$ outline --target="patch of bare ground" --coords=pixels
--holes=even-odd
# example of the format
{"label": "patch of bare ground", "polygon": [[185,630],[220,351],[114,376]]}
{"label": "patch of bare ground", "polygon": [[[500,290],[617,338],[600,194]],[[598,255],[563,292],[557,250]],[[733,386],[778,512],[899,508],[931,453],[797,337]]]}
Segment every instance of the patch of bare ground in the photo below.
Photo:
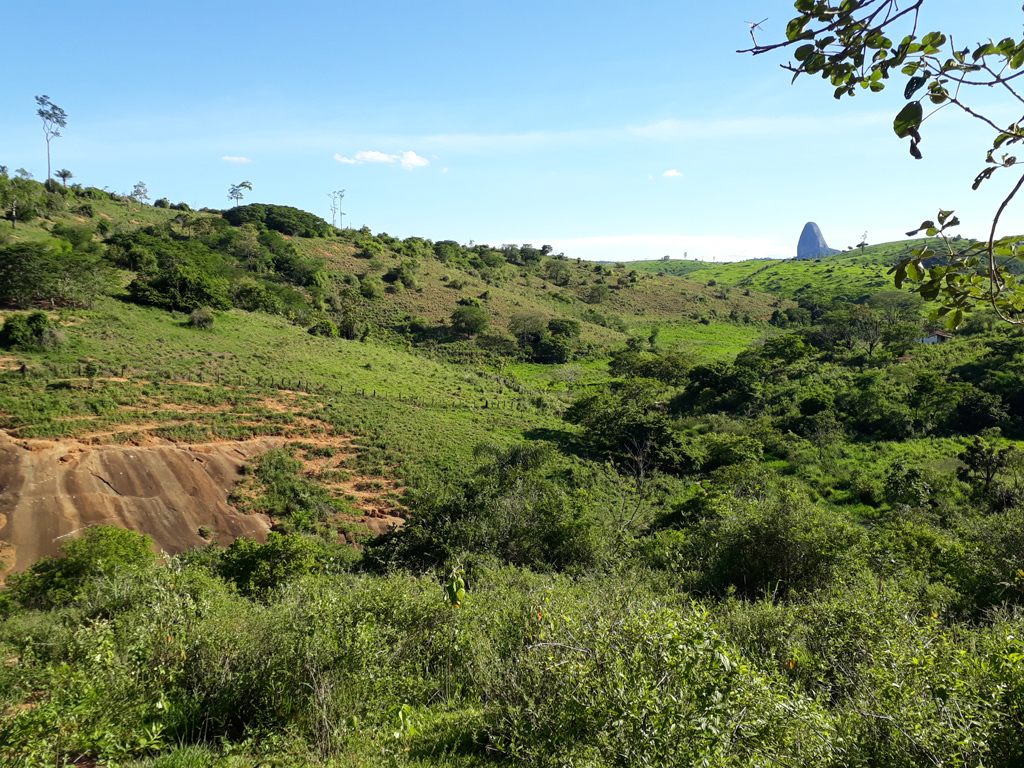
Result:
{"label": "patch of bare ground", "polygon": [[212,528],[223,545],[240,536],[264,539],[271,526],[269,519],[261,515],[243,515],[227,501],[246,461],[285,442],[280,437],[202,445],[92,446],[76,440],[16,440],[0,430],[0,539],[5,543],[2,551],[12,547],[14,554],[3,559],[3,573],[24,570],[41,557],[56,555],[63,541],[96,524],[118,525],[152,536],[157,549],[173,554],[205,544],[198,532],[200,525]]}
{"label": "patch of bare ground", "polygon": [[[245,465],[268,450],[299,440],[307,447],[297,452],[303,474],[327,488],[334,497],[345,498],[357,513],[336,515],[330,522],[344,539],[357,547],[359,539],[402,526],[409,512],[396,501],[404,489],[391,479],[354,473],[346,467],[359,454],[353,435],[335,434],[331,425],[309,416],[296,416],[282,436],[190,443],[161,437],[157,430],[187,423],[188,419],[152,419],[152,415],[161,411],[193,416],[229,414],[232,407],[172,402],[168,399],[147,401],[141,406],[129,407],[141,418],[103,428],[84,429],[72,438],[45,440],[17,438],[13,432],[0,431],[0,582],[7,572],[23,570],[41,557],[56,555],[64,539],[97,524],[120,525],[152,536],[158,549],[174,554],[205,544],[198,527],[210,528],[222,546],[243,535],[263,540],[275,521],[261,514],[245,514],[252,501],[242,472]],[[263,398],[256,405],[273,414],[306,411],[309,405],[285,394],[281,399]],[[268,424],[255,415],[243,414],[231,426],[257,428]],[[88,423],[90,417],[70,418]]]}

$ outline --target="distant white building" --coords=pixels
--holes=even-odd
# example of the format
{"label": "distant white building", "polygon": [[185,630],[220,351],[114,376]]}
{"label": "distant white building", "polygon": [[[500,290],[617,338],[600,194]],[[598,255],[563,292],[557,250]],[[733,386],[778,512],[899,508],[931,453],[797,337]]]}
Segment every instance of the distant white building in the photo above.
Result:
{"label": "distant white building", "polygon": [[929,329],[926,329],[923,337],[918,338],[918,342],[924,344],[939,344],[947,342],[953,338],[953,334],[945,331]]}

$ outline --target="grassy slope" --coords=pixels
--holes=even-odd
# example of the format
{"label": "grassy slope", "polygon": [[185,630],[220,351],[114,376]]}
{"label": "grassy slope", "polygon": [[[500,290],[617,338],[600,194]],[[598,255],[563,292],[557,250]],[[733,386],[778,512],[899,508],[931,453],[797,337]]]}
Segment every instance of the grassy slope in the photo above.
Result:
{"label": "grassy slope", "polygon": [[[756,291],[731,293],[725,300],[716,297],[721,292],[700,283],[653,275],[642,275],[637,283],[621,289],[614,287],[618,278],[629,274],[630,265],[621,268],[605,265],[610,274],[595,275],[592,263],[568,261],[572,275],[569,286],[557,286],[538,275],[512,269],[513,278],[501,284],[492,285],[452,265],[443,264],[433,259],[421,259],[418,269],[419,292],[406,290],[388,297],[376,310],[384,317],[405,313],[417,315],[439,325],[448,319],[460,298],[477,298],[486,291],[490,297],[482,302],[496,328],[505,329],[510,318],[517,313],[538,313],[547,317],[581,317],[589,310],[621,317],[628,326],[645,326],[651,322],[693,321],[714,311],[723,319],[734,311],[741,316],[762,317],[770,315],[777,299]],[[290,241],[306,253],[325,257],[336,274],[381,275],[403,259],[391,253],[377,260],[359,258],[355,248],[329,240],[308,240],[294,238]],[[604,345],[622,344],[624,337],[622,333],[584,321],[583,339]],[[609,299],[601,304],[589,305],[579,298],[595,285],[597,277],[613,288]],[[457,280],[465,285],[455,290],[448,283]],[[705,336],[713,336],[717,330],[704,327]],[[561,295],[570,301],[557,300],[554,295]]]}
{"label": "grassy slope", "polygon": [[649,273],[663,272],[667,275],[681,275],[707,283],[710,279],[725,285],[747,288],[794,300],[806,291],[831,296],[844,295],[851,298],[892,289],[893,283],[889,270],[896,262],[910,254],[910,250],[927,242],[936,248],[938,244],[937,240],[914,239],[868,246],[863,253],[856,251],[845,252],[817,260],[754,260],[726,263],[675,261],[664,262],[660,261],[633,262],[628,266]]}

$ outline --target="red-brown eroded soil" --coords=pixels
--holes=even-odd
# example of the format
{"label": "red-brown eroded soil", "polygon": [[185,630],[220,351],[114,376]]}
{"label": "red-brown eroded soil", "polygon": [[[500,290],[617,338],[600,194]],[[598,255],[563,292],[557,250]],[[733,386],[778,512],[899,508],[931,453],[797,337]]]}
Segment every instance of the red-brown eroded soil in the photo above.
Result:
{"label": "red-brown eroded soil", "polygon": [[63,541],[95,523],[117,525],[150,535],[158,548],[173,555],[207,543],[197,534],[200,524],[211,527],[220,543],[227,545],[240,535],[265,540],[271,524],[266,515],[243,515],[228,504],[228,496],[241,477],[240,468],[252,458],[285,443],[283,437],[196,445],[94,446],[72,441],[15,440],[0,432],[0,574],[8,570],[23,571],[41,557],[57,554]]}

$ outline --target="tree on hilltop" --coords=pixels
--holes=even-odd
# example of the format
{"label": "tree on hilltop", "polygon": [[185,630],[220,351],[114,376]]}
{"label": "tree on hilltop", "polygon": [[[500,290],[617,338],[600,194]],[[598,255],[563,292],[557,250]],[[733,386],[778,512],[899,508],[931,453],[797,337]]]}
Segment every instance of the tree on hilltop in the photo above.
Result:
{"label": "tree on hilltop", "polygon": [[228,195],[229,199],[233,200],[236,206],[244,198],[243,191],[244,190],[252,191],[252,184],[248,181],[244,181],[239,184],[230,186]]}
{"label": "tree on hilltop", "polygon": [[60,129],[66,127],[67,121],[67,114],[63,109],[53,103],[46,94],[34,97],[38,106],[37,115],[41,118],[47,147],[47,161],[48,165],[47,180],[51,178],[50,144],[52,139],[60,137]]}
{"label": "tree on hilltop", "polygon": [[[830,82],[837,100],[861,91],[882,92],[893,78],[901,81],[905,103],[894,117],[893,130],[899,139],[908,139],[910,156],[920,160],[923,124],[939,112],[951,106],[987,127],[991,138],[983,166],[971,185],[975,190],[997,172],[1014,167],[1018,158],[1007,150],[1024,141],[1024,118],[1004,118],[988,106],[989,95],[996,91],[1019,109],[1024,108],[1024,95],[1013,81],[1024,75],[1024,40],[1000,35],[971,47],[956,47],[953,36],[935,30],[919,36],[918,31],[924,0],[796,0],[794,6],[799,15],[788,22],[784,41],[755,45],[740,52],[758,55],[785,48],[793,48],[792,59],[782,67],[793,74],[793,80],[802,75],[817,75]],[[942,302],[934,316],[946,316],[949,327],[960,326],[965,314],[980,304],[989,304],[1003,321],[1024,325],[1024,289],[1007,267],[1007,261],[1024,258],[1024,236],[996,236],[1002,215],[1024,185],[1022,174],[993,212],[987,241],[972,243],[950,237],[948,231],[960,223],[952,210],[940,210],[935,220],[926,220],[907,235],[925,231],[928,237],[940,236],[945,257],[935,264],[936,253],[928,244],[916,249],[893,269],[897,289],[909,280],[914,291],[926,299]]]}
{"label": "tree on hilltop", "polygon": [[66,189],[67,181],[73,177],[73,175],[71,171],[67,169],[61,169],[56,171],[54,175],[62,180],[63,185]]}

